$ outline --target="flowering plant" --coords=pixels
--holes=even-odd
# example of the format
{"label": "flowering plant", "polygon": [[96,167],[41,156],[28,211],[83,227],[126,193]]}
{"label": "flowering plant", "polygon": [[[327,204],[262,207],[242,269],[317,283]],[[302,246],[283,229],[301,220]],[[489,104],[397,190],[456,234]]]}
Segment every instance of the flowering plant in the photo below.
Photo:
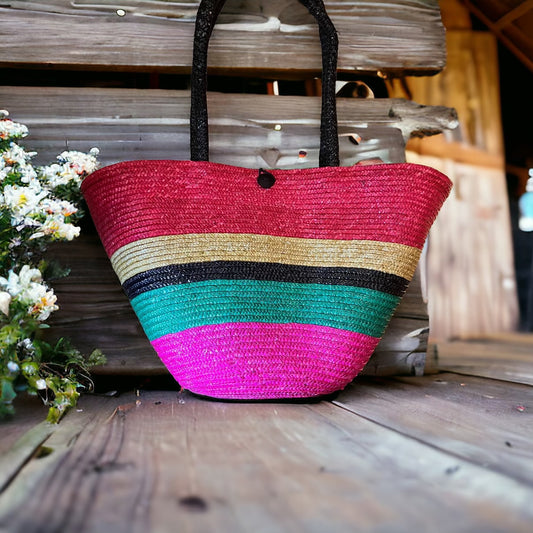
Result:
{"label": "flowering plant", "polygon": [[49,327],[45,322],[58,307],[56,295],[44,280],[52,269],[43,257],[49,242],[71,240],[79,235],[80,229],[76,224],[83,214],[79,206],[81,200],[80,185],[83,179],[98,167],[97,149],[93,148],[88,154],[74,151],[66,151],[59,155],[56,162],[46,166],[33,166],[31,162],[36,153],[26,151],[17,143],[28,134],[27,126],[9,120],[7,111],[0,111],[0,417],[13,413],[13,400],[19,390],[26,390],[32,394],[38,394],[49,408],[48,421],[57,422],[67,409],[76,404],[80,390],[93,386],[87,370],[90,366],[104,363],[103,355],[97,349],[86,360],[65,338],[51,344],[42,338],[42,330]]}

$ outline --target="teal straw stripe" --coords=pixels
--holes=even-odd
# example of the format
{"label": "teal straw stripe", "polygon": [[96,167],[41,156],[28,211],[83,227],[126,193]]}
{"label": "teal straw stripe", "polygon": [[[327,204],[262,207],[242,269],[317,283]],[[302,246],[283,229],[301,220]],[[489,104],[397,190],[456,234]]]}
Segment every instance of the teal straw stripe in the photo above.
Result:
{"label": "teal straw stripe", "polygon": [[225,323],[250,322],[314,324],[357,332],[375,337],[381,337],[388,322],[401,297],[362,287],[340,286],[245,280],[210,280],[201,282],[168,286],[143,293],[132,299],[131,303],[142,324],[149,339],[154,340],[168,334],[200,326]]}

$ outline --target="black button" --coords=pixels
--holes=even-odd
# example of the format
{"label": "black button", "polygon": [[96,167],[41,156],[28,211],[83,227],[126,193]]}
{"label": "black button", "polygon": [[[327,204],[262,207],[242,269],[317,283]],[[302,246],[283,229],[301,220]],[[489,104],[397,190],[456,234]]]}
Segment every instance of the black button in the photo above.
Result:
{"label": "black button", "polygon": [[265,189],[269,189],[270,188],[274,185],[276,180],[273,174],[272,174],[268,172],[263,169],[259,169],[259,174],[257,180],[259,186]]}

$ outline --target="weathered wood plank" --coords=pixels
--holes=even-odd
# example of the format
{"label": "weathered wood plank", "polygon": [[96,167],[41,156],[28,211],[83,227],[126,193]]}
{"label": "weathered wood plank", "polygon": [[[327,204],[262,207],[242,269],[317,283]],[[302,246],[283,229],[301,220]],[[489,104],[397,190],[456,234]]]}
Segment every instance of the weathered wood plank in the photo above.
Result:
{"label": "weathered wood plank", "polygon": [[[500,106],[497,42],[494,36],[487,32],[447,31],[448,60],[446,70],[433,78],[409,78],[406,83],[414,100],[427,104],[452,106],[458,110],[460,126],[452,132],[432,139],[421,139],[408,146],[408,150],[414,150],[426,155],[408,152],[408,160],[440,168],[454,183],[454,189],[441,211],[432,231],[428,262],[428,304],[432,323],[431,336],[436,341],[483,335],[516,329],[518,321],[518,307],[505,168]],[[393,90],[391,94],[398,96],[403,93]]]}
{"label": "weathered wood plank", "polygon": [[[42,422],[23,434],[15,444],[3,454],[0,460],[0,507],[9,512],[10,506],[23,506],[27,503],[26,499],[34,483],[42,479],[43,475],[57,474],[60,479],[63,474],[69,476],[70,472],[56,473],[52,470],[57,462],[69,454],[70,448],[87,427],[94,428],[95,424],[102,421],[99,415],[104,407],[114,400],[113,398],[93,396],[91,400],[92,410],[85,410],[80,406],[72,412],[66,424],[59,425]],[[2,523],[0,527],[0,531],[17,531],[16,525]],[[49,531],[46,525],[35,523],[35,531]],[[54,433],[61,428],[61,436],[55,440]],[[50,493],[45,488],[38,498]]]}
{"label": "weathered wood plank", "polygon": [[207,402],[168,390],[126,396],[95,408],[90,397],[81,401],[85,417],[90,413],[95,419],[84,422],[82,431],[78,413],[70,413],[46,444],[53,453],[31,462],[4,493],[0,505],[0,527],[13,533],[46,530],[96,532],[184,531],[281,532],[351,532],[357,529],[406,533],[414,530],[448,532],[474,531],[503,532],[529,532],[533,513],[529,504],[533,493],[531,487],[504,475],[484,469],[328,403],[312,405],[276,404],[244,404]]}
{"label": "weathered wood plank", "polygon": [[[0,106],[10,111],[13,119],[30,126],[31,135],[25,143],[39,152],[39,161],[48,162],[66,148],[86,150],[93,146],[99,146],[103,164],[132,159],[189,159],[188,120],[190,109],[190,93],[181,91],[123,89],[0,87]],[[244,94],[235,95],[212,93],[209,100],[211,143],[211,161],[248,167],[275,167],[280,168],[317,166],[319,141],[320,99],[313,97],[268,96]],[[339,131],[341,135],[341,157],[343,166],[353,164],[361,159],[379,157],[388,162],[405,161],[404,142],[412,135],[432,134],[457,126],[455,111],[444,107],[426,107],[403,100],[376,99],[370,100],[338,98]],[[347,137],[354,133],[363,138],[357,147]],[[303,148],[308,152],[304,161],[298,155]],[[281,132],[273,129],[280,124]]]}
{"label": "weathered wood plank", "polygon": [[484,168],[456,162],[450,159],[440,159],[409,154],[409,161],[430,165],[444,172],[455,183],[451,195],[445,203],[431,232],[428,262],[428,306],[432,324],[431,338],[436,342],[515,330],[518,322],[518,306],[505,175],[502,169]]}
{"label": "weathered wood plank", "polygon": [[[358,380],[339,396],[335,403],[373,421],[491,470],[506,474],[533,487],[533,387],[447,373],[419,378],[402,378],[365,381]],[[468,350],[462,353],[468,359]]]}
{"label": "weathered wood plank", "polygon": [[[2,453],[0,457],[0,494],[4,491],[24,466],[38,451],[41,446],[55,430],[57,426],[45,421],[41,422],[23,434],[12,446]],[[21,426],[17,426],[17,431],[20,431]]]}
{"label": "weathered wood plank", "polygon": [[17,414],[13,417],[0,418],[0,456],[4,453],[28,430],[45,419],[47,414],[47,410],[40,399],[35,396],[29,396],[21,392],[14,401],[14,405]]}
{"label": "weathered wood plank", "polygon": [[527,341],[519,342],[499,341],[495,339],[456,341],[448,343],[436,343],[439,368],[463,374],[488,377],[495,379],[533,385],[533,336],[527,335]]}
{"label": "weathered wood plank", "polygon": [[[187,72],[191,63],[194,20],[199,0],[179,2],[93,0],[53,0],[49,2],[12,0],[0,8],[0,38],[3,44],[0,66],[13,66],[91,69],[121,69],[168,72]],[[341,72],[389,72],[434,73],[442,69],[445,63],[444,31],[437,0],[403,0],[393,3],[380,0],[326,0],[325,4],[340,36],[339,68]],[[242,1],[228,0],[214,32],[210,48],[210,64],[218,71],[247,71],[256,76],[270,76],[278,73],[301,78],[301,71],[317,74],[321,69],[317,24],[297,0]],[[119,8],[125,12],[125,16],[116,15]]]}

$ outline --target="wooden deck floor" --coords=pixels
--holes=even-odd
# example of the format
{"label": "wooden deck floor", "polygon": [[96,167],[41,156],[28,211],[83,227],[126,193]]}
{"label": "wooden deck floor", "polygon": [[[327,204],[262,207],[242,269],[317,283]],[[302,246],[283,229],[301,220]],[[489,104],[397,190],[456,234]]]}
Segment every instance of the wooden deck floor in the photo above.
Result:
{"label": "wooden deck floor", "polygon": [[20,404],[18,418],[0,424],[0,532],[13,533],[229,532],[234,533],[321,532],[406,532],[501,533],[533,531],[533,342],[516,338],[462,343],[439,347],[442,372],[424,377],[359,380],[333,400],[310,404],[266,403],[223,403],[202,400],[176,390],[138,390],[114,396],[88,396],[56,427],[37,422],[44,414],[27,402]]}

